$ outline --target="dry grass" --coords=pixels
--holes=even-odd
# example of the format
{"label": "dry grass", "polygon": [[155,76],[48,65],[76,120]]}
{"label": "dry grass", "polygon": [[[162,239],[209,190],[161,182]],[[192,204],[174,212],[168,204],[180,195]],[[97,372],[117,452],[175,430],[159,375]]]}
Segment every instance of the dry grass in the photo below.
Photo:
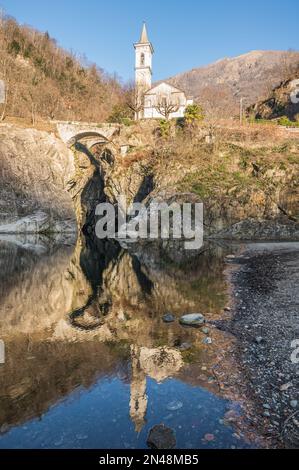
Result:
{"label": "dry grass", "polygon": [[51,133],[55,133],[56,135],[57,130],[55,124],[52,123],[48,121],[43,120],[39,120],[33,125],[30,119],[18,117],[7,117],[3,123],[4,124],[11,124],[17,126],[15,127],[24,128],[28,128],[46,132]]}
{"label": "dry grass", "polygon": [[141,150],[141,149],[134,152],[128,154],[122,161],[122,166],[125,168],[129,168],[136,163],[142,163],[140,162],[148,163],[150,159],[151,161],[152,155],[152,151],[149,149]]}

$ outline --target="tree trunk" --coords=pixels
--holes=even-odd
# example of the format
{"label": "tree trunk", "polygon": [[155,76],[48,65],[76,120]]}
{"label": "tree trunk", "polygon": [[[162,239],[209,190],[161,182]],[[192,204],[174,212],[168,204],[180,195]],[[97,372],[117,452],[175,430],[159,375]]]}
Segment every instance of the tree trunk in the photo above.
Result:
{"label": "tree trunk", "polygon": [[5,97],[4,101],[3,108],[0,118],[0,122],[3,122],[5,120],[7,108],[8,100],[8,88],[6,85],[5,92]]}

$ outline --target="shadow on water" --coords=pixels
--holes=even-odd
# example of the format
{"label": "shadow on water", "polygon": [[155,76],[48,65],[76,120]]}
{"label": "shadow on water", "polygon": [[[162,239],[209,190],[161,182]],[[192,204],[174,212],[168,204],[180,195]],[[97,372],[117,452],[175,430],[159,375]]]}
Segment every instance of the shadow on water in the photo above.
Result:
{"label": "shadow on water", "polygon": [[[6,361],[0,368],[0,448],[145,448],[147,434],[152,426],[162,422],[174,429],[177,437],[177,446],[181,448],[249,447],[245,437],[236,437],[233,425],[225,421],[224,415],[233,409],[235,414],[241,413],[237,404],[221,393],[213,370],[220,347],[226,347],[232,340],[223,333],[210,327],[213,343],[208,346],[203,343],[208,334],[198,329],[182,328],[178,320],[183,313],[202,312],[212,319],[217,319],[227,302],[227,289],[224,274],[224,256],[231,251],[230,247],[210,246],[192,262],[188,259],[187,264],[157,257],[157,249],[131,253],[115,243],[94,241],[87,238],[72,246],[36,241],[31,243],[11,239],[0,241],[0,327],[6,350]],[[163,323],[162,316],[170,311],[176,319],[172,324]]]}

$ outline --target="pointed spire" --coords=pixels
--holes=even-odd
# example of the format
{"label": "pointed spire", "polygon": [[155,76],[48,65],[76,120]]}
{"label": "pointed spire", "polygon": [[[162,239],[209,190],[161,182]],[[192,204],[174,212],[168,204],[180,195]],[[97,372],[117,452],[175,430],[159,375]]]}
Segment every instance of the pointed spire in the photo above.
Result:
{"label": "pointed spire", "polygon": [[140,43],[142,44],[146,44],[150,42],[148,38],[146,26],[145,22],[144,21],[143,26],[142,32],[141,34]]}

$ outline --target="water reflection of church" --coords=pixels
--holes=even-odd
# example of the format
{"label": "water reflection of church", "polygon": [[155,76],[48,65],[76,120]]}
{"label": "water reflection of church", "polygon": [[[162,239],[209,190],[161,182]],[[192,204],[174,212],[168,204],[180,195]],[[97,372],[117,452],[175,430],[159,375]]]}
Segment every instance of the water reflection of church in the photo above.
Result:
{"label": "water reflection of church", "polygon": [[145,422],[145,418],[147,409],[146,378],[150,377],[158,382],[161,382],[167,378],[173,376],[180,370],[183,365],[182,357],[180,352],[174,349],[163,347],[152,349],[131,345],[131,361],[132,373],[131,386],[130,409],[130,416],[135,425],[136,432],[140,432]]}

